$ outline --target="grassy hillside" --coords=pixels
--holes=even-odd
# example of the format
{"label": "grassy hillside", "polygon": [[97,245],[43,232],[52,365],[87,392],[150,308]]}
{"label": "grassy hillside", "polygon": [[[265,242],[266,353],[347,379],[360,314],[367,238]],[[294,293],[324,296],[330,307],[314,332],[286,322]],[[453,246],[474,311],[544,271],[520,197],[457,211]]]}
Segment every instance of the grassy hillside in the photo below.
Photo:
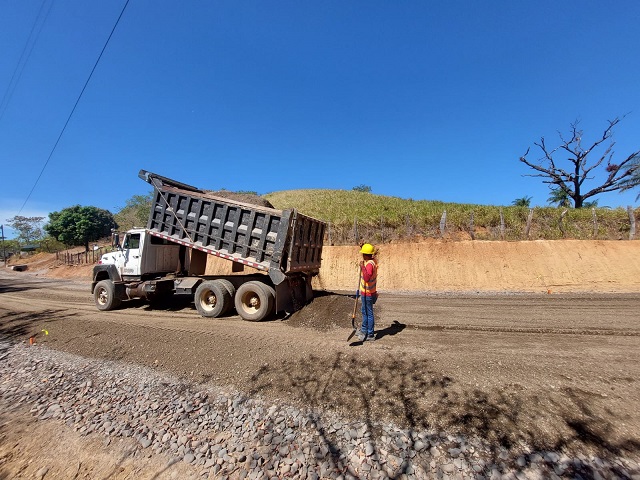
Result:
{"label": "grassy hillside", "polygon": [[[595,213],[590,209],[565,209],[549,207],[534,208],[528,237],[526,233],[527,220],[530,212],[529,208],[509,206],[504,207],[480,205],[447,203],[436,201],[418,201],[355,191],[313,189],[275,192],[265,195],[275,208],[282,209],[294,208],[307,215],[330,222],[332,238],[331,243],[338,244],[351,242],[363,239],[379,242],[416,237],[442,237],[440,226],[443,214],[446,210],[445,237],[460,239],[469,238],[481,239],[490,240],[503,238],[508,240],[573,238],[578,239],[629,239],[630,220],[626,209],[595,209]],[[636,209],[634,217],[640,216],[640,210]],[[470,224],[473,216],[473,230]]]}
{"label": "grassy hillside", "polygon": [[[509,206],[504,207],[406,199],[391,197],[356,191],[311,189],[274,192],[263,196],[277,209],[295,208],[302,213],[329,222],[327,243],[338,245],[357,243],[364,240],[378,243],[399,240],[413,240],[421,238],[437,238],[490,240],[559,239],[563,238],[582,239],[628,239],[631,225],[626,209],[596,209],[595,213],[590,209],[561,209],[550,207],[535,207],[527,236],[527,222],[530,212],[529,208]],[[150,196],[137,196],[127,201],[127,206],[114,216],[121,229],[127,229],[135,225],[146,225],[150,204]],[[444,235],[441,230],[441,220],[446,210]],[[640,218],[640,209],[636,209],[635,217]]]}

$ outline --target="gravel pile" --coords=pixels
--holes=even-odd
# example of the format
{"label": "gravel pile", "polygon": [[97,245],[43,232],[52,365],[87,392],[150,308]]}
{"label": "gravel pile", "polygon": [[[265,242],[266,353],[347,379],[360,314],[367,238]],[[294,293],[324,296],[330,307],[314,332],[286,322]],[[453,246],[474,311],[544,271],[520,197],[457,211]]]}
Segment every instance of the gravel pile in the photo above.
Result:
{"label": "gravel pile", "polygon": [[370,425],[356,421],[347,421],[318,411],[305,411],[285,405],[273,405],[232,392],[184,383],[176,378],[134,365],[83,358],[55,351],[42,346],[29,347],[21,344],[0,348],[0,395],[5,402],[30,406],[32,414],[43,420],[48,419],[64,423],[83,435],[102,435],[108,444],[112,438],[129,437],[137,441],[140,455],[165,454],[191,465],[202,477],[262,479],[266,478],[339,479],[373,478],[442,479],[477,478],[505,479],[570,478],[640,478],[638,461],[622,458],[610,459],[582,456],[570,457],[560,452],[535,452],[522,444],[517,452],[492,448],[481,440],[431,431],[410,431],[387,424]]}

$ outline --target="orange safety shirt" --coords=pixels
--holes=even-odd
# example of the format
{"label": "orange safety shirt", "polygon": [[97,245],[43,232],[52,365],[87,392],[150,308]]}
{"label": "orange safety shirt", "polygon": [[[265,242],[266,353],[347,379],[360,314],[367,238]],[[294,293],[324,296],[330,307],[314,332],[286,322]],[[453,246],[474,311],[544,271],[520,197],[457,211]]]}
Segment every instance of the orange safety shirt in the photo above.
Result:
{"label": "orange safety shirt", "polygon": [[376,288],[377,274],[377,263],[373,260],[368,260],[361,269],[360,292],[361,296],[374,296],[377,292]]}

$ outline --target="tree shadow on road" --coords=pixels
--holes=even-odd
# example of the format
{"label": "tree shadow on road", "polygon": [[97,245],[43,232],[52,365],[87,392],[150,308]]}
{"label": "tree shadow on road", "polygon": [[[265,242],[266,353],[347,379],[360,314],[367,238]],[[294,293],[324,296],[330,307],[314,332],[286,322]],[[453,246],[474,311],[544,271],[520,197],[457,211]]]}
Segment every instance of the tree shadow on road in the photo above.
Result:
{"label": "tree shadow on road", "polygon": [[[331,358],[312,355],[298,362],[262,367],[251,377],[254,387],[250,394],[288,391],[315,412],[327,410],[342,414],[347,418],[360,418],[371,434],[370,438],[374,451],[372,458],[377,458],[381,436],[390,434],[382,431],[380,421],[390,420],[405,429],[398,441],[407,447],[399,451],[406,452],[429,438],[448,449],[460,446],[459,436],[482,439],[490,450],[491,462],[507,464],[516,469],[527,468],[516,463],[524,443],[537,451],[592,451],[603,457],[640,452],[640,443],[631,438],[621,439],[614,435],[614,415],[608,414],[595,399],[579,396],[572,389],[553,395],[529,390],[517,385],[505,385],[498,389],[486,391],[458,383],[455,377],[437,370],[428,359],[410,359],[391,355],[375,361],[338,354]],[[343,446],[344,439],[333,436],[323,425],[321,413],[314,413],[309,418],[323,443],[333,455],[335,469],[345,472],[348,467]],[[409,460],[428,469],[430,458],[426,450],[412,459],[406,459],[393,473],[392,478],[407,473]]]}
{"label": "tree shadow on road", "polygon": [[32,290],[41,290],[60,285],[65,280],[28,276],[20,276],[13,278],[0,278],[0,294],[5,293],[22,292]]}
{"label": "tree shadow on road", "polygon": [[8,282],[0,280],[0,294],[4,293],[8,293],[19,292],[35,289],[40,288],[36,286],[24,285],[13,285]]}
{"label": "tree shadow on road", "polygon": [[67,318],[74,315],[63,309],[47,309],[36,312],[17,312],[11,311],[5,312],[0,320],[0,339],[15,341],[25,340],[34,335],[38,335],[46,324],[48,324],[59,321],[63,318]]}

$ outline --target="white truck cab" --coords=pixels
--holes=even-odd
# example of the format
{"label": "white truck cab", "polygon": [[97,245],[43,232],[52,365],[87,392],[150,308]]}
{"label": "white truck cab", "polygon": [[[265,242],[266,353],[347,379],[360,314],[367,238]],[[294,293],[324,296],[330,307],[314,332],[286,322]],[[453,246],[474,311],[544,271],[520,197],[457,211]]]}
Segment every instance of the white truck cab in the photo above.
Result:
{"label": "white truck cab", "polygon": [[122,244],[117,244],[118,249],[102,256],[99,265],[114,265],[122,279],[139,279],[153,277],[159,274],[175,272],[179,266],[179,245],[151,235],[144,228],[133,228],[125,233]]}

